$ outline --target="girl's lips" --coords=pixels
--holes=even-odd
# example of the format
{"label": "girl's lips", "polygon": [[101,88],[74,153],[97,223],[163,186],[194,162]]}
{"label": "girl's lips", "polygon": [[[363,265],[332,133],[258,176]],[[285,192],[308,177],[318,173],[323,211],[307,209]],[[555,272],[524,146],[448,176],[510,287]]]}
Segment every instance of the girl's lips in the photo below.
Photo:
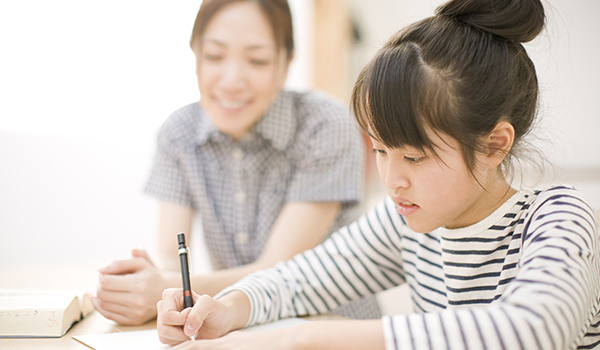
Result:
{"label": "girl's lips", "polygon": [[412,214],[420,208],[418,205],[413,204],[409,202],[404,201],[402,202],[397,202],[397,209],[399,214],[403,216],[406,216]]}

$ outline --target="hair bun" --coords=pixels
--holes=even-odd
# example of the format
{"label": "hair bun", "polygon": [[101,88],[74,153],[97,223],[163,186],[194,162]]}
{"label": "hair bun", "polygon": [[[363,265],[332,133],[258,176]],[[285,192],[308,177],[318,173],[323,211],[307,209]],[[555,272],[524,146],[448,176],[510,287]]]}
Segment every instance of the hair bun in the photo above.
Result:
{"label": "hair bun", "polygon": [[436,15],[443,16],[453,17],[461,21],[483,30],[516,42],[527,42],[532,40],[540,33],[544,26],[545,18],[543,6],[540,0],[452,0],[437,8]]}

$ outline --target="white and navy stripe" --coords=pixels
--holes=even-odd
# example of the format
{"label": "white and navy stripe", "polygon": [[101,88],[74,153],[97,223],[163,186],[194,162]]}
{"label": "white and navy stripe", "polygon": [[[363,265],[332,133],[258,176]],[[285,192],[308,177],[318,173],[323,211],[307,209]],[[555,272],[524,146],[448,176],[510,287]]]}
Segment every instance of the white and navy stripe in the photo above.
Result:
{"label": "white and navy stripe", "polygon": [[308,315],[326,312],[342,304],[405,282],[409,283],[415,314],[383,317],[386,348],[394,349],[600,349],[599,307],[600,301],[600,272],[598,224],[589,203],[573,187],[553,186],[541,191],[521,190],[486,219],[470,227],[452,230],[441,228],[427,234],[418,234],[409,229],[389,199],[379,204],[353,224],[339,230],[321,245],[271,269],[257,272],[221,293],[240,289],[250,297],[252,312],[248,325],[263,323],[286,317]]}

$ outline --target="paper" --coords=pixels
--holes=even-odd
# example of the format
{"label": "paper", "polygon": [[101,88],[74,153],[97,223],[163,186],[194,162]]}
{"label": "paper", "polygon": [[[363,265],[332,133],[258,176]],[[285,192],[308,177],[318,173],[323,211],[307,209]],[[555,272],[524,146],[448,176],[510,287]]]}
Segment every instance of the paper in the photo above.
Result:
{"label": "paper", "polygon": [[284,319],[270,323],[260,325],[244,329],[241,329],[241,331],[263,331],[284,328],[304,323],[309,322],[309,321],[303,319],[297,318],[288,318]]}
{"label": "paper", "polygon": [[[170,348],[169,346],[161,343],[158,338],[157,330],[149,330],[114,333],[109,333],[94,335],[81,335],[73,336],[74,339],[95,350],[127,350],[134,349],[157,350],[166,350]],[[307,320],[296,318],[289,318],[278,321],[240,330],[243,331],[263,331],[288,327],[308,322]]]}
{"label": "paper", "polygon": [[81,335],[73,336],[74,339],[95,350],[127,350],[134,349],[157,350],[165,350],[171,348],[167,345],[163,344],[159,341],[157,330],[149,330],[114,333],[109,333],[93,335]]}

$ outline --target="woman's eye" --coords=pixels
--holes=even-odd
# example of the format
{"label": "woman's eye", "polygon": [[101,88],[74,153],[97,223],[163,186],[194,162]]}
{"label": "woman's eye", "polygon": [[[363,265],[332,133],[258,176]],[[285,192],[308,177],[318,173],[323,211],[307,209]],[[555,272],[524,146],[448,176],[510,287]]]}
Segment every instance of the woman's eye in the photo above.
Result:
{"label": "woman's eye", "polygon": [[217,61],[221,59],[221,56],[219,55],[214,55],[206,54],[203,56],[205,60],[212,61]]}
{"label": "woman's eye", "polygon": [[250,63],[254,65],[265,66],[270,64],[270,61],[266,60],[256,59],[252,59],[251,58]]}

